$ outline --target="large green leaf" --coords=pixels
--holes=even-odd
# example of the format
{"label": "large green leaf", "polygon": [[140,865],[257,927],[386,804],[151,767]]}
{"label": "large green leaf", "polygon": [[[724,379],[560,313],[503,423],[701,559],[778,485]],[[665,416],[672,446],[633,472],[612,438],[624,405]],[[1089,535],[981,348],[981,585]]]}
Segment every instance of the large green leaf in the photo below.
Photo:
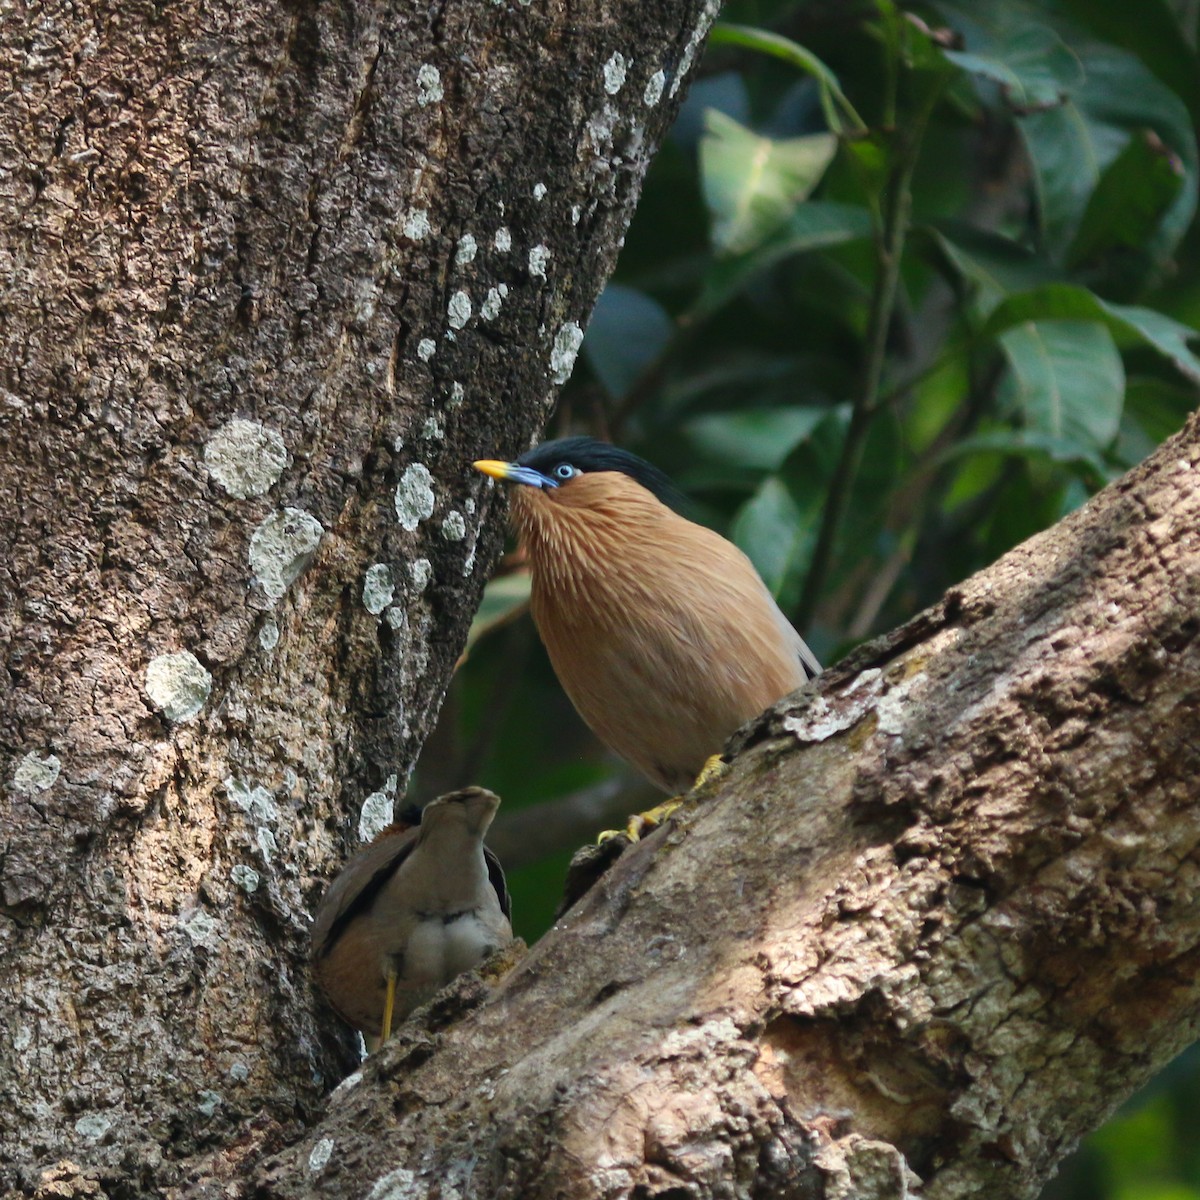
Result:
{"label": "large green leaf", "polygon": [[739,253],[754,248],[785,224],[799,202],[807,197],[820,180],[836,151],[837,138],[828,133],[785,139],[761,137],[718,110],[710,109],[706,114],[706,125],[700,148],[700,162],[705,199],[713,216],[712,241],[720,252]]}
{"label": "large green leaf", "polygon": [[1181,372],[1194,382],[1200,383],[1200,360],[1187,344],[1200,333],[1150,308],[1106,302],[1085,288],[1064,284],[1050,284],[1008,298],[996,307],[982,331],[983,337],[998,336],[1007,329],[1023,322],[1047,320],[1102,321],[1118,339],[1144,342],[1170,359]]}
{"label": "large green leaf", "polygon": [[1103,449],[1116,437],[1121,418],[1124,384],[1124,363],[1105,325],[1086,321],[1041,320],[1021,323],[1005,330],[998,338],[1011,368],[1003,389],[1004,398],[1017,407],[1027,428],[1067,444],[1074,443],[1085,449]]}
{"label": "large green leaf", "polygon": [[1188,108],[1194,124],[1200,124],[1200,63],[1166,0],[1138,0],[1135,5],[1126,0],[1057,0],[1061,9],[1104,40],[1136,54],[1155,75],[1178,95]]}
{"label": "large green leaf", "polygon": [[1019,124],[1034,165],[1043,227],[1051,250],[1060,255],[1067,251],[1104,171],[1124,149],[1131,134],[1150,128],[1178,160],[1185,182],[1166,209],[1153,235],[1144,242],[1145,253],[1160,262],[1174,249],[1195,212],[1197,190],[1195,141],[1190,119],[1181,101],[1130,54],[1098,44],[1087,51],[1085,79],[1059,107],[1030,115]]}
{"label": "large green leaf", "polygon": [[[936,6],[965,37],[968,53],[949,55],[959,65],[1005,84],[1005,95],[1018,114],[1019,126],[1033,165],[1042,228],[1050,250],[1059,257],[1064,257],[1102,174],[1126,146],[1132,133],[1151,129],[1182,164],[1185,183],[1167,209],[1146,251],[1153,260],[1162,262],[1178,242],[1196,209],[1197,161],[1193,127],[1186,104],[1132,52],[1094,38],[1058,14],[1053,7],[1033,0],[935,0]],[[1127,4],[1124,22],[1138,21],[1138,7]],[[1077,61],[1074,73],[1068,63],[1068,57]],[[1015,80],[1005,80],[1006,70]]]}
{"label": "large green leaf", "polygon": [[1030,110],[1059,104],[1064,96],[1082,81],[1085,74],[1078,58],[1052,29],[1044,25],[1033,24],[1002,37],[990,39],[987,48],[973,52],[946,51],[945,57],[964,70],[988,79],[1002,87],[1008,102],[1018,109]]}
{"label": "large green leaf", "polygon": [[1104,172],[1090,198],[1068,256],[1071,268],[1089,267],[1093,273],[1104,266],[1111,286],[1115,283],[1124,291],[1131,291],[1154,266],[1145,249],[1154,244],[1156,231],[1185,184],[1182,164],[1151,131],[1141,131],[1130,138],[1126,146]]}

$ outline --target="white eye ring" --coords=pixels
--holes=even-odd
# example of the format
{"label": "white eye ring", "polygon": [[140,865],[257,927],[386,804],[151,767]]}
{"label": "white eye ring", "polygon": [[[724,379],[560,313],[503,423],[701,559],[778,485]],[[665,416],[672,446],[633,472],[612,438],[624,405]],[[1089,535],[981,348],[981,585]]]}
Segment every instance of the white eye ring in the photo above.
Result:
{"label": "white eye ring", "polygon": [[555,467],[553,471],[554,477],[561,480],[566,480],[572,478],[578,473],[576,468],[566,463],[562,463]]}

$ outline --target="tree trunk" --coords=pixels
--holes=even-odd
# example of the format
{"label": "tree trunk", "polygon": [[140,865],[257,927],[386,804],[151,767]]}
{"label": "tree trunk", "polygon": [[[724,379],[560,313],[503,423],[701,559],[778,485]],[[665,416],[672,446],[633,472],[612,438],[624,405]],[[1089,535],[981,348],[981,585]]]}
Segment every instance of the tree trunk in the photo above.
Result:
{"label": "tree trunk", "polygon": [[[1015,550],[899,631],[866,647],[739,734],[740,755],[706,800],[629,852],[493,991],[467,976],[335,1091],[325,1121],[232,1194],[265,1198],[333,1196],[400,1198],[823,1197],[853,1200],[1031,1197],[1074,1143],[1195,1036],[1200,1015],[1200,804],[1200,416],[1151,459],[1058,526]],[[197,1197],[231,1194],[199,1185]]]}
{"label": "tree trunk", "polygon": [[[716,0],[451,0],[438,4],[57,0],[4,18],[5,103],[0,110],[0,258],[4,274],[0,484],[8,500],[0,557],[0,964],[0,1180],[47,1194],[156,1195],[187,1177],[192,1159],[209,1151],[228,1168],[301,1129],[355,1055],[317,1016],[305,966],[308,912],[349,845],[391,806],[432,723],[501,535],[486,484],[466,464],[526,447],[570,371],[590,309],[614,261],[649,158],[668,126],[717,6]],[[42,1177],[37,1165],[67,1157],[77,1164]]]}

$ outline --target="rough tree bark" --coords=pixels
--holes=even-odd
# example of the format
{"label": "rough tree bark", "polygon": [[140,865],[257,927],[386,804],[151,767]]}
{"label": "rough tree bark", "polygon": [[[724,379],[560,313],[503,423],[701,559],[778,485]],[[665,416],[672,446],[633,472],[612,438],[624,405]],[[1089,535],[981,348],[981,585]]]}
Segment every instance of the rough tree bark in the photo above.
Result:
{"label": "rough tree bark", "polygon": [[235,1190],[199,1185],[197,1196],[426,1198],[821,1197],[854,1200],[1030,1197],[1075,1142],[1198,1033],[1200,1000],[1200,416],[1149,460],[1058,526],[1023,545],[894,634],[868,646],[739,734],[740,755],[706,801],[634,849],[492,990],[467,977],[338,1088],[323,1123]]}
{"label": "rough tree bark", "polygon": [[[225,1169],[303,1125],[353,1057],[349,1043],[316,1017],[304,964],[307,912],[364,819],[378,819],[404,780],[435,714],[502,530],[469,460],[524,449],[570,371],[590,308],[613,263],[649,158],[669,124],[718,0],[454,0],[420,5],[382,0],[55,1],[7,11],[0,30],[4,101],[0,109],[0,484],[7,499],[0,540],[0,1177],[63,1194],[155,1195],[182,1179],[195,1156],[232,1145]],[[78,1163],[39,1180],[38,1164],[66,1156]]]}

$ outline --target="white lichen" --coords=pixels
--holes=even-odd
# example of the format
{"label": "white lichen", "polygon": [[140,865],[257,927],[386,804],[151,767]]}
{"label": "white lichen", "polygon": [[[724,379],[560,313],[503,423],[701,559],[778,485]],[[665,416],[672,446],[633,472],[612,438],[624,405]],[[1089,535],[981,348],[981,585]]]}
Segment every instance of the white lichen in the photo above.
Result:
{"label": "white lichen", "polygon": [[232,497],[244,499],[264,494],[280,477],[287,464],[287,453],[281,434],[258,422],[235,418],[222,426],[210,437],[204,448],[204,461],[211,476]]}
{"label": "white lichen", "polygon": [[583,337],[583,332],[578,322],[565,322],[555,336],[550,357],[550,369],[554,383],[563,384],[568,380],[572,372]]}
{"label": "white lichen", "polygon": [[625,84],[628,67],[633,64],[627,61],[620,52],[615,52],[604,65],[603,72],[605,91],[610,95],[617,95]]}
{"label": "white lichen", "polygon": [[230,871],[230,878],[233,883],[248,894],[253,893],[259,886],[261,879],[259,872],[246,864],[235,864]]}
{"label": "white lichen", "polygon": [[220,1094],[210,1090],[204,1090],[199,1093],[197,1104],[197,1108],[200,1113],[207,1117],[213,1116],[224,1102]]}
{"label": "white lichen", "polygon": [[384,616],[388,625],[396,635],[398,641],[406,642],[408,634],[408,619],[404,608],[396,605],[386,610]]}
{"label": "white lichen", "polygon": [[646,105],[652,107],[658,103],[662,96],[666,82],[666,72],[660,69],[649,78],[643,93],[643,100]]}
{"label": "white lichen", "polygon": [[444,429],[439,419],[435,416],[429,416],[423,424],[421,436],[426,439],[431,440],[442,440],[444,437]]}
{"label": "white lichen", "polygon": [[365,574],[362,595],[363,603],[368,612],[374,615],[380,614],[394,600],[394,583],[391,569],[387,564],[379,563],[368,568]]}
{"label": "white lichen", "polygon": [[268,619],[259,630],[259,642],[263,649],[269,652],[278,645],[280,634],[279,628],[275,621]]}
{"label": "white lichen", "polygon": [[152,704],[172,723],[180,723],[188,721],[200,712],[211,693],[212,676],[190,651],[156,656],[147,666],[145,677],[145,690]]}
{"label": "white lichen", "polygon": [[495,250],[502,253],[506,253],[511,250],[512,242],[511,231],[505,226],[500,226],[495,233],[493,242]]}
{"label": "white lichen", "polygon": [[432,578],[433,574],[432,566],[429,560],[425,558],[418,558],[409,564],[409,573],[415,591],[419,594],[425,590]]}
{"label": "white lichen", "polygon": [[474,568],[476,560],[476,549],[473,547],[464,563],[463,572],[464,577],[469,576],[472,572]]}
{"label": "white lichen", "polygon": [[308,1158],[307,1167],[309,1174],[319,1174],[325,1167],[331,1158],[334,1147],[334,1141],[327,1137],[323,1137],[313,1147]]}
{"label": "white lichen", "polygon": [[430,338],[424,338],[419,341],[417,348],[417,355],[423,361],[428,362],[433,356],[436,351],[436,343],[434,339]]}
{"label": "white lichen", "polygon": [[424,107],[431,103],[440,102],[445,94],[438,69],[430,64],[423,64],[418,71],[417,76],[418,91],[417,100],[419,106]]}
{"label": "white lichen", "polygon": [[457,408],[461,406],[465,397],[465,393],[463,385],[460,382],[456,381],[452,384],[448,406],[451,408]]}
{"label": "white lichen", "polygon": [[365,1200],[417,1200],[418,1193],[414,1190],[415,1176],[413,1172],[403,1167],[397,1167],[377,1180]]}
{"label": "white lichen", "polygon": [[337,1085],[328,1097],[328,1103],[333,1104],[340,1101],[362,1081],[363,1077],[362,1071],[357,1071],[348,1076]]}
{"label": "white lichen", "polygon": [[261,785],[255,785],[234,776],[229,776],[224,781],[227,795],[231,802],[243,811],[256,823],[276,823],[279,818],[279,812],[270,792]]}
{"label": "white lichen", "polygon": [[571,220],[573,225],[578,225],[581,215],[581,207],[578,205],[573,205],[571,209]]}
{"label": "white lichen", "polygon": [[469,233],[465,233],[458,241],[455,260],[457,265],[467,265],[475,259],[478,247],[475,237]]}
{"label": "white lichen", "polygon": [[457,542],[463,540],[466,534],[466,524],[462,514],[452,510],[445,517],[442,524],[442,534],[449,541]]}
{"label": "white lichen", "polygon": [[673,99],[689,73],[693,62],[716,16],[721,4],[721,0],[706,0],[704,7],[684,49],[681,59],[672,79],[669,94]]}
{"label": "white lichen", "polygon": [[415,208],[408,211],[403,228],[404,236],[413,241],[423,240],[430,232],[430,224],[428,210]]}
{"label": "white lichen", "polygon": [[546,184],[539,182],[533,187],[533,196],[535,200],[540,202],[545,196],[548,190]]}
{"label": "white lichen", "polygon": [[614,131],[618,118],[618,111],[610,104],[605,104],[603,109],[589,118],[585,126],[586,131],[592,144],[593,150],[597,155],[602,155],[611,145]]}
{"label": "white lichen", "polygon": [[250,1072],[248,1067],[244,1062],[236,1061],[229,1066],[228,1075],[231,1080],[238,1083],[245,1082],[249,1077]]}
{"label": "white lichen", "polygon": [[218,925],[215,919],[202,909],[195,909],[180,924],[181,928],[193,942],[198,943],[205,942],[216,933]]}
{"label": "white lichen", "polygon": [[89,1141],[96,1142],[105,1136],[114,1123],[112,1118],[104,1114],[92,1113],[79,1118],[74,1124],[74,1130],[81,1137]]}
{"label": "white lichen", "polygon": [[394,807],[392,798],[384,791],[378,791],[366,796],[360,814],[358,833],[360,841],[369,842],[394,820]]}
{"label": "white lichen", "polygon": [[256,839],[257,845],[265,863],[269,865],[272,858],[278,851],[278,844],[272,831],[264,825],[257,828]]}
{"label": "white lichen", "polygon": [[451,298],[448,304],[447,311],[448,321],[451,328],[457,330],[462,329],[470,319],[472,312],[472,305],[470,297],[466,291],[458,290]]}
{"label": "white lichen", "polygon": [[56,782],[61,770],[61,762],[57,756],[50,754],[41,759],[35,752],[28,752],[18,763],[12,775],[12,789],[20,794],[29,795],[48,790]]}
{"label": "white lichen", "polygon": [[548,263],[552,255],[550,249],[544,244],[539,244],[530,249],[528,257],[528,268],[531,275],[535,277],[545,278]]}
{"label": "white lichen", "polygon": [[423,464],[415,463],[407,467],[397,487],[395,495],[395,508],[401,525],[407,532],[415,531],[419,523],[432,515],[435,505],[432,475]]}
{"label": "white lichen", "polygon": [[258,583],[272,602],[278,601],[311,562],[322,539],[324,528],[316,518],[301,509],[286,507],[271,514],[258,526],[251,538],[249,548],[249,561]]}
{"label": "white lichen", "polygon": [[499,314],[504,299],[508,293],[508,286],[502,283],[496,287],[490,288],[485,299],[480,308],[480,315],[482,319],[489,321],[494,320]]}

